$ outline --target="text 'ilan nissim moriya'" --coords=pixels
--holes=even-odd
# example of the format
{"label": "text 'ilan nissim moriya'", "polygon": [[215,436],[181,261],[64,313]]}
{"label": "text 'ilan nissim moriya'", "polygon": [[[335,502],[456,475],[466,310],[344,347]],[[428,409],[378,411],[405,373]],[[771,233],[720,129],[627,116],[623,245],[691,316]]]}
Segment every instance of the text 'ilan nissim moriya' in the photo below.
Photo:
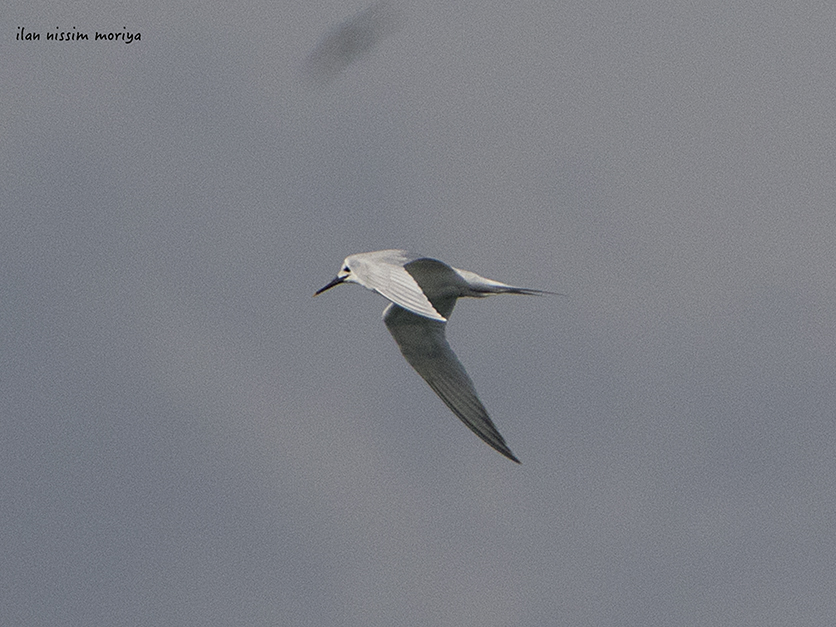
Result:
{"label": "text 'ilan nissim moriya'", "polygon": [[[125,26],[122,31],[101,33],[96,31],[93,37],[94,41],[102,40],[111,41],[121,41],[128,44],[141,40],[141,33],[130,33]],[[46,41],[74,41],[89,40],[90,36],[86,33],[78,31],[76,26],[69,31],[60,31],[60,27],[56,27],[56,32],[46,32]],[[16,40],[21,41],[36,41],[41,39],[41,34],[34,32],[26,32],[25,27],[18,27],[18,31],[16,35]]]}

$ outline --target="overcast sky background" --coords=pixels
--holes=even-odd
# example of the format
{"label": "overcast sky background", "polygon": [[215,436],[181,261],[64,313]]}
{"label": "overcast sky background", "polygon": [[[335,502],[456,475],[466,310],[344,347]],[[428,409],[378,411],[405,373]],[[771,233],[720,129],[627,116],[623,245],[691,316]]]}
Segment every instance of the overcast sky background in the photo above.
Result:
{"label": "overcast sky background", "polygon": [[[0,12],[0,207],[0,387],[3,436],[0,442],[0,622],[4,625],[312,625],[579,626],[832,625],[836,611],[836,119],[836,4],[824,2],[420,2],[383,7],[390,12],[365,38],[363,55],[324,58],[323,38],[370,3],[330,0],[313,3],[5,3]],[[386,301],[354,285],[311,298],[350,253],[403,247],[504,282],[565,293],[567,298],[504,297],[459,303],[448,328],[449,338],[521,466],[491,450],[460,423],[404,361],[380,319]],[[46,42],[44,32],[59,30],[140,32],[135,42]],[[39,42],[14,41],[18,26],[43,34]]]}

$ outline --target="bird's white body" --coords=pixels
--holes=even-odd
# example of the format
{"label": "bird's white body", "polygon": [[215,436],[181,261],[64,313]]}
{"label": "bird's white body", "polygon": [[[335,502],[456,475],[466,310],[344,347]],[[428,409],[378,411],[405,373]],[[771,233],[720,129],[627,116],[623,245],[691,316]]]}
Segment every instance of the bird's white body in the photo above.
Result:
{"label": "bird's white body", "polygon": [[479,400],[472,382],[446,340],[445,333],[446,323],[458,297],[482,297],[503,293],[526,294],[547,294],[551,292],[516,287],[488,279],[471,272],[454,268],[437,260],[411,254],[401,250],[384,250],[352,255],[346,258],[336,278],[314,294],[319,294],[341,283],[357,283],[380,294],[392,302],[384,311],[384,321],[406,359],[456,415],[485,442],[514,461],[520,463],[507,446]]}

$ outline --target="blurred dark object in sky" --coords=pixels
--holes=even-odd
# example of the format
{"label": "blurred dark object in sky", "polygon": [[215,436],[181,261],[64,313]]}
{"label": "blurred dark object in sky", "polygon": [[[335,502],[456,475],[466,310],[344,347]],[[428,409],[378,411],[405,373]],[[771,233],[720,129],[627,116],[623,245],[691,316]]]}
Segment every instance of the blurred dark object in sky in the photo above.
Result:
{"label": "blurred dark object in sky", "polygon": [[303,74],[323,84],[330,82],[352,63],[369,52],[387,36],[397,31],[403,23],[402,13],[391,0],[381,0],[335,27],[327,33],[306,60],[303,67]]}

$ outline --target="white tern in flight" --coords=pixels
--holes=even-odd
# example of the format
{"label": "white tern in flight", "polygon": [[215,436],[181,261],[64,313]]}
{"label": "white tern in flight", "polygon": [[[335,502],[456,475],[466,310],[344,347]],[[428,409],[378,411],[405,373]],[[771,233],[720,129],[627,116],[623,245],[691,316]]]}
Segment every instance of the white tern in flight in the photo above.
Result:
{"label": "white tern in flight", "polygon": [[408,363],[417,371],[457,417],[490,446],[515,462],[520,463],[498,431],[478,397],[473,383],[445,338],[445,326],[458,297],[481,297],[505,293],[530,295],[555,293],[539,290],[516,287],[482,277],[472,272],[454,268],[440,261],[408,253],[402,250],[385,250],[347,256],[335,279],[316,292],[314,296],[342,283],[357,283],[385,297],[391,302],[383,312],[384,322]]}

